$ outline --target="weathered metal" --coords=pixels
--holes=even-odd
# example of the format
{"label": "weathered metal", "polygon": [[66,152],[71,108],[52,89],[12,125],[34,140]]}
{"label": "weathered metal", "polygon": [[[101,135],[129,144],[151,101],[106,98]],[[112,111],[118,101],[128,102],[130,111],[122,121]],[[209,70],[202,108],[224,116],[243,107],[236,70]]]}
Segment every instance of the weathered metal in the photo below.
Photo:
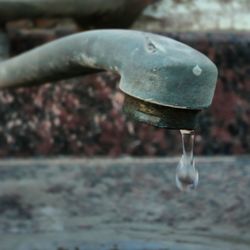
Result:
{"label": "weathered metal", "polygon": [[108,27],[126,27],[130,25],[146,6],[155,1],[155,0],[79,0],[70,1],[68,0],[49,0],[51,1],[43,0],[0,0],[0,23],[4,23],[7,21],[15,20],[23,18],[30,19],[46,17],[58,18],[65,17],[71,17],[78,20],[83,26]]}
{"label": "weathered metal", "polygon": [[[0,88],[16,87],[26,85],[36,85],[44,82],[93,73],[102,70],[111,70],[121,75],[120,87],[123,92],[132,97],[142,101],[144,106],[148,104],[150,108],[142,108],[142,102],[129,102],[130,106],[135,103],[134,108],[126,109],[137,119],[146,121],[157,126],[175,128],[190,128],[194,126],[196,111],[208,107],[211,103],[214,93],[217,76],[217,68],[207,57],[188,46],[169,38],[145,32],[121,30],[100,30],[76,34],[47,44],[1,63],[0,68]],[[160,118],[160,123],[152,116],[152,112]],[[175,119],[179,119],[183,122],[178,123]],[[158,105],[160,111],[156,111]],[[168,107],[165,111],[162,107]],[[135,115],[136,110],[140,111]],[[167,116],[171,117],[169,121]],[[191,112],[188,110],[196,110]]]}
{"label": "weathered metal", "polygon": [[200,110],[183,109],[179,108],[174,108],[166,106],[158,105],[143,101],[139,99],[132,97],[128,95],[125,95],[125,102],[123,108],[124,112],[126,112],[129,117],[135,120],[149,124],[154,126],[163,128],[166,127],[169,129],[181,129],[183,128],[192,130],[196,128],[197,122],[196,123],[197,118],[197,114],[198,114]]}

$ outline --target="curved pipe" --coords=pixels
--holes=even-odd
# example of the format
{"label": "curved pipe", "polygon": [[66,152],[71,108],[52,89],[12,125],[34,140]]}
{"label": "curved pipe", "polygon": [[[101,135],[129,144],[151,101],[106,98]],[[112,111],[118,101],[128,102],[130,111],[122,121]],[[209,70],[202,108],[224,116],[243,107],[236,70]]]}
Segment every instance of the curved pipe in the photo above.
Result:
{"label": "curved pipe", "polygon": [[[117,30],[99,30],[86,32],[63,38],[40,47],[16,57],[0,63],[0,88],[16,87],[24,85],[34,85],[53,80],[57,80],[95,72],[102,70],[109,70],[114,71],[121,75],[120,87],[123,92],[130,96],[148,104],[157,105],[163,107],[170,107],[176,109],[183,109],[198,110],[208,107],[211,103],[213,97],[217,76],[217,70],[215,65],[204,55],[186,45],[169,38],[157,35],[137,31]],[[134,103],[139,107],[136,118],[140,120],[147,120],[148,117],[143,118],[142,113],[146,113],[151,114],[150,120],[152,124],[166,126],[153,116],[163,115],[165,111],[157,112],[157,108],[153,107],[147,108],[142,108],[144,104],[131,101],[130,111],[136,110]],[[178,119],[174,114],[173,119]],[[182,127],[185,122],[178,126]],[[168,128],[173,125],[167,124]]]}
{"label": "curved pipe", "polygon": [[75,0],[73,1],[65,0],[5,0],[0,0],[0,23],[3,23],[7,21],[15,20],[24,18],[35,19],[33,18],[49,17],[53,18],[70,17],[77,19],[85,28],[87,25],[102,27],[125,27],[131,24],[146,6],[155,1],[155,0],[79,0]]}

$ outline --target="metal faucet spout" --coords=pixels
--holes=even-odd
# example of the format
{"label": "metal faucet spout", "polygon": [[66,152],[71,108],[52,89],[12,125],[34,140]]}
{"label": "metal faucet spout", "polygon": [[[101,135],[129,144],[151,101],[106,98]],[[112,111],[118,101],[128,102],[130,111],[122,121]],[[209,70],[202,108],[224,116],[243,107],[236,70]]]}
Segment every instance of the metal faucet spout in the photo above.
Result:
{"label": "metal faucet spout", "polygon": [[126,95],[125,111],[138,120],[147,122],[156,126],[180,129],[192,129],[195,125],[195,117],[199,110],[206,108],[211,104],[214,93],[217,76],[217,68],[206,56],[186,45],[169,38],[145,32],[122,30],[95,30],[74,35],[52,42],[13,58],[0,63],[0,88],[20,87],[25,85],[36,85],[41,83],[93,73],[105,70],[111,70],[121,75],[120,88]]}

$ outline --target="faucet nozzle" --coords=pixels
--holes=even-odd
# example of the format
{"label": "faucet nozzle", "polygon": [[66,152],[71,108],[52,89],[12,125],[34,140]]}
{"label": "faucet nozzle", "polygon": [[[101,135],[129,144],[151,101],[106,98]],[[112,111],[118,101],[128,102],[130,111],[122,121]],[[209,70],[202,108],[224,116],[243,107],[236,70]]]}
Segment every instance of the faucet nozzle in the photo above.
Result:
{"label": "faucet nozzle", "polygon": [[60,39],[13,58],[0,63],[0,88],[7,88],[28,85],[35,85],[48,81],[55,80],[93,73],[103,70],[111,70],[121,75],[120,88],[126,95],[125,110],[132,117],[156,126],[177,129],[195,129],[195,118],[200,109],[206,108],[211,104],[214,93],[217,77],[217,68],[206,56],[184,44],[169,38],[144,32],[123,30],[99,30],[86,32]]}
{"label": "faucet nozzle", "polygon": [[125,100],[124,104],[123,109],[126,114],[133,119],[153,125],[158,127],[172,129],[181,129],[194,130],[196,126],[196,121],[197,115],[200,110],[183,109],[165,106],[150,103],[133,97],[125,94]]}

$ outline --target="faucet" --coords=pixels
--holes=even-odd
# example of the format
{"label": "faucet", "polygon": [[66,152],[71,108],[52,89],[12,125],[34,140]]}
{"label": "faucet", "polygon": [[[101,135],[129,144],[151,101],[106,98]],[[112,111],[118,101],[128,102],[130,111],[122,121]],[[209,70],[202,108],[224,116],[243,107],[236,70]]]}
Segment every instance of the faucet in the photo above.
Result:
{"label": "faucet", "polygon": [[95,30],[80,33],[56,40],[10,59],[4,60],[0,63],[0,89],[27,86],[34,86],[45,82],[70,78],[83,75],[96,73],[105,70],[110,70],[120,75],[120,89],[125,95],[124,111],[132,118],[155,126],[164,128],[193,130],[196,126],[196,119],[198,112],[211,104],[217,80],[217,68],[207,57],[196,50],[182,43],[163,36],[139,31],[125,30]]}

